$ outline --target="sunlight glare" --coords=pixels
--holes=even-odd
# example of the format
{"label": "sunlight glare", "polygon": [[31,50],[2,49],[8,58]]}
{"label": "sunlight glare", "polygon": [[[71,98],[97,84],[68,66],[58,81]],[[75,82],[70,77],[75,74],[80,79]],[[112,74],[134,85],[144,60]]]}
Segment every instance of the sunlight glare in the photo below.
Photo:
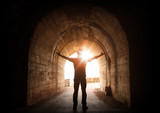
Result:
{"label": "sunlight glare", "polygon": [[82,52],[82,57],[83,59],[87,59],[93,57],[89,52],[85,51]]}
{"label": "sunlight glare", "polygon": [[[98,62],[96,59],[92,61],[87,63],[86,68],[86,78],[99,77],[99,67]],[[65,69],[64,73],[65,75],[65,79],[70,79],[70,86],[73,82],[74,76],[74,68],[73,63],[67,60],[65,64]],[[93,55],[87,51],[83,51],[82,54],[83,59],[85,59],[93,57]],[[68,57],[72,58],[76,58],[78,56],[77,53],[75,53],[70,56]]]}

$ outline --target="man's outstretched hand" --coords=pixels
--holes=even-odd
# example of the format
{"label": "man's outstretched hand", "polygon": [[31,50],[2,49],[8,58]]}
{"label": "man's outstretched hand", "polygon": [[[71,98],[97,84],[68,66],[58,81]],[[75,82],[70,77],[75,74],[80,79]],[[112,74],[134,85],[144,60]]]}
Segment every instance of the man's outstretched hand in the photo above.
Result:
{"label": "man's outstretched hand", "polygon": [[59,51],[55,52],[58,54],[56,55],[60,55],[60,52]]}

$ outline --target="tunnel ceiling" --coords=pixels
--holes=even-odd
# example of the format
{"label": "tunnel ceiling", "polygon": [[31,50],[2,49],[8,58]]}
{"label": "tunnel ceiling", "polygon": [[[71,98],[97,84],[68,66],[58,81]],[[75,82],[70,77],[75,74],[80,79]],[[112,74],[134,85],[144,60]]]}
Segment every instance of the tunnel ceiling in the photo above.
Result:
{"label": "tunnel ceiling", "polygon": [[[92,51],[93,55],[97,55],[101,52],[105,52],[105,61],[107,62],[106,67],[110,72],[107,72],[111,79],[109,84],[110,84],[113,90],[114,95],[117,100],[124,101],[130,103],[129,80],[129,65],[128,61],[129,53],[127,37],[120,24],[116,17],[104,9],[93,5],[73,5],[71,6],[65,6],[53,11],[48,13],[45,17],[42,18],[34,32],[33,36],[30,43],[29,60],[28,88],[28,103],[34,103],[32,99],[33,99],[31,92],[34,88],[32,82],[36,82],[33,78],[35,69],[37,72],[45,70],[51,76],[52,80],[52,85],[51,89],[53,90],[57,88],[56,81],[57,83],[57,76],[58,64],[64,65],[65,61],[59,62],[56,54],[54,53],[58,50],[64,55],[69,56],[75,52],[80,48],[86,47]],[[125,81],[122,83],[121,81],[123,74],[119,76],[119,70],[126,74]],[[47,78],[44,79],[45,83],[49,83]],[[124,91],[122,91],[122,88],[118,88],[118,85],[122,86]],[[34,68],[38,65],[38,71]],[[125,97],[124,95],[129,95],[129,96]],[[103,63],[103,60],[100,62]],[[124,69],[122,68],[124,65]],[[45,89],[46,87],[42,88]]]}
{"label": "tunnel ceiling", "polygon": [[32,39],[34,40],[34,37],[43,37],[39,40],[46,42],[46,43],[49,47],[47,51],[55,49],[55,45],[59,47],[59,51],[63,49],[65,45],[75,40],[80,43],[83,43],[82,39],[86,40],[95,41],[101,46],[105,46],[107,54],[112,54],[108,56],[113,56],[116,47],[116,43],[119,43],[119,40],[124,41],[126,41],[126,39],[121,39],[121,37],[126,37],[118,21],[115,17],[105,10],[99,7],[87,6],[75,5],[77,6],[71,6],[63,7],[53,12],[49,13],[46,17],[42,18],[42,19],[37,28]]}

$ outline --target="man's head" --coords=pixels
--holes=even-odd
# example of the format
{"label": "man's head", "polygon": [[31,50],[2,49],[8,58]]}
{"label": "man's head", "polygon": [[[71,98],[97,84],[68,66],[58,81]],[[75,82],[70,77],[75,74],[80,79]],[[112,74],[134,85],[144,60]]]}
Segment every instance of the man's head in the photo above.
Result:
{"label": "man's head", "polygon": [[82,54],[82,49],[80,49],[77,51],[78,56],[79,58]]}

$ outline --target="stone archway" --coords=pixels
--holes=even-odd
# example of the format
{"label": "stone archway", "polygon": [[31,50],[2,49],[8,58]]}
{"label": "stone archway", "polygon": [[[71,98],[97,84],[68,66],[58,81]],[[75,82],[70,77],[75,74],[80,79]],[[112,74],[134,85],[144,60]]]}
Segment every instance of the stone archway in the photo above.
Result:
{"label": "stone archway", "polygon": [[34,32],[33,36],[30,43],[29,59],[28,66],[28,88],[27,101],[28,105],[31,105],[49,97],[60,91],[64,89],[64,68],[65,60],[57,56],[55,52],[58,50],[64,55],[68,56],[77,51],[79,47],[83,47],[90,48],[94,56],[103,51],[106,55],[99,59],[100,69],[101,90],[104,91],[106,86],[110,86],[112,91],[113,97],[117,100],[130,106],[130,85],[129,62],[129,47],[127,37],[120,24],[116,17],[108,12],[103,8],[90,5],[73,5],[69,6],[62,7],[54,11],[49,13],[43,18],[41,20]]}

